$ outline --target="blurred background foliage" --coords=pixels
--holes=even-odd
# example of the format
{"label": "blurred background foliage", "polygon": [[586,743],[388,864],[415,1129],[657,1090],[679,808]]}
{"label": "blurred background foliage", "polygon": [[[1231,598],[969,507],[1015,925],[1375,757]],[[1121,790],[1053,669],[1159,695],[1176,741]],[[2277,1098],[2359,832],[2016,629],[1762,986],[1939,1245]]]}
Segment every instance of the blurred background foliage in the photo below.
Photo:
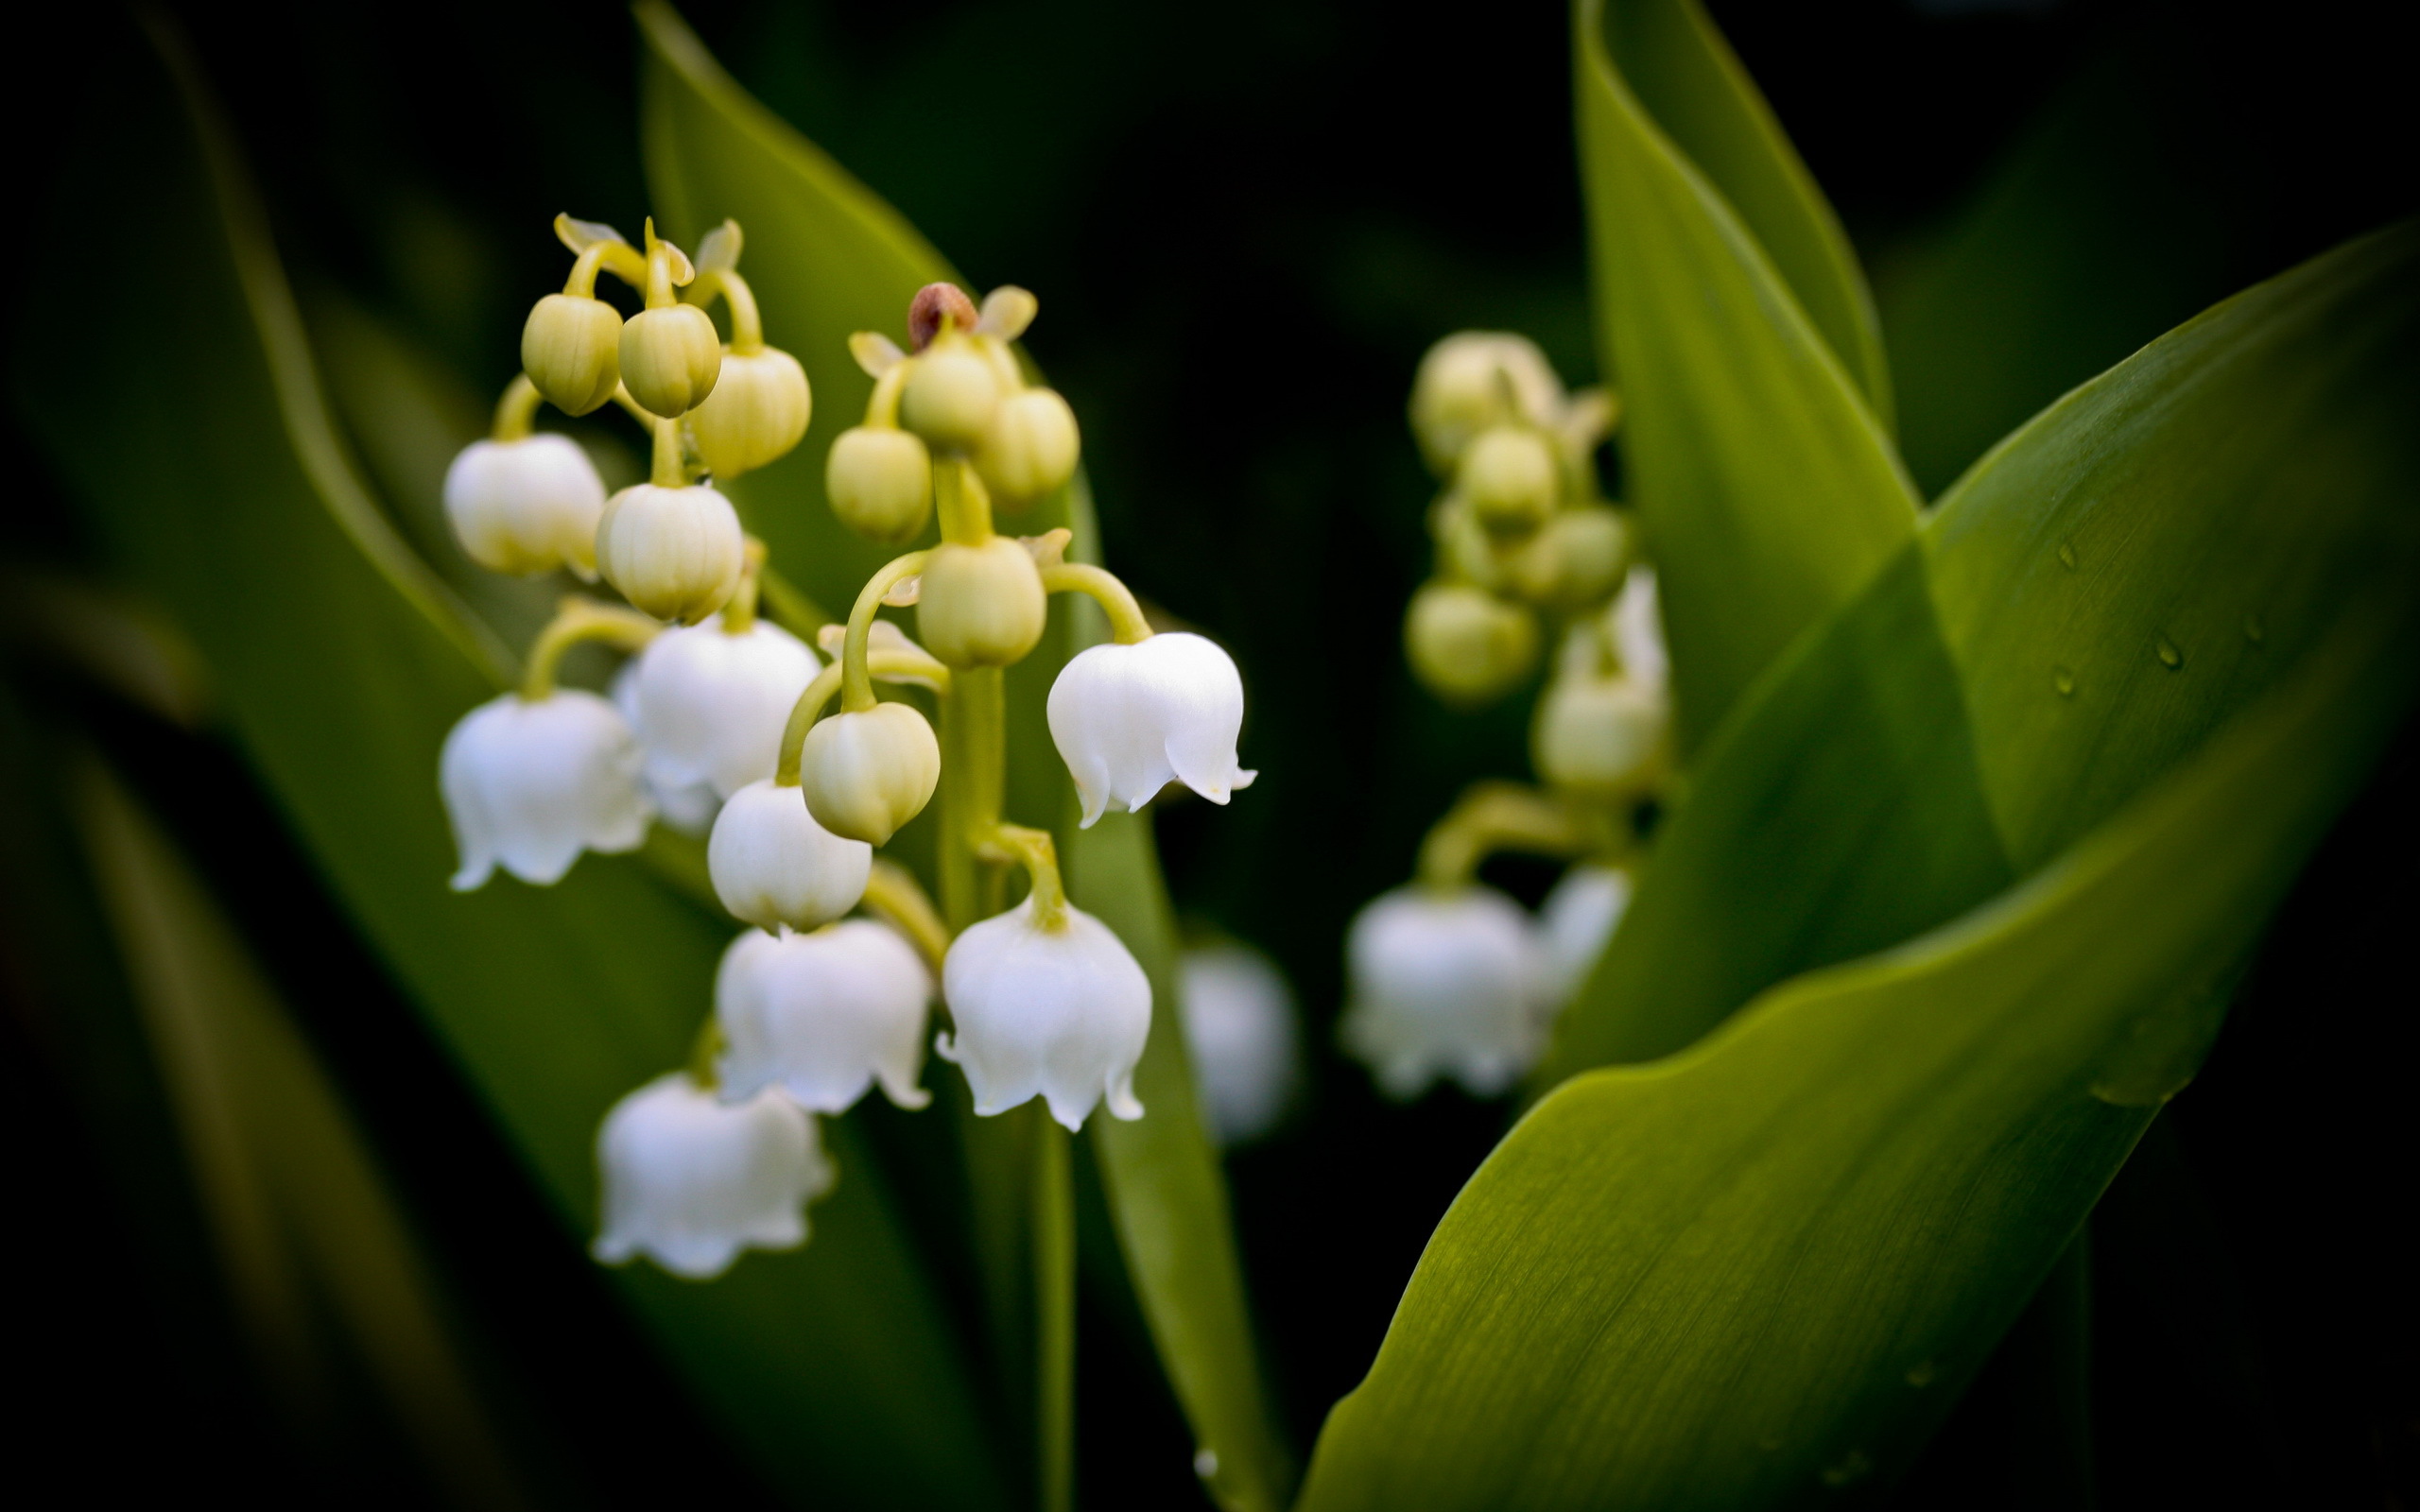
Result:
{"label": "blurred background foliage", "polygon": [[[1437,335],[1472,325],[1529,332],[1574,383],[1592,378],[1563,7],[1546,0],[1451,10],[1245,0],[1215,13],[1078,0],[856,5],[702,0],[683,11],[737,79],[896,206],[979,286],[1023,283],[1046,301],[1032,351],[1081,416],[1108,558],[1150,600],[1230,644],[1251,686],[1244,756],[1264,777],[1213,825],[1201,803],[1167,804],[1156,828],[1180,908],[1272,951],[1296,983],[1318,1051],[1304,1115],[1229,1162],[1255,1305],[1297,1446],[1365,1368],[1429,1228],[1502,1128],[1503,1109],[1447,1091],[1395,1108],[1330,1049],[1345,919],[1407,871],[1420,833],[1466,780],[1525,771],[1524,708],[1452,716],[1413,688],[1397,649],[1402,605],[1426,566],[1426,483],[1401,418],[1413,363]],[[0,550],[0,988],[8,997],[5,1107],[21,1174],[12,1355],[38,1387],[9,1419],[23,1459],[84,1465],[88,1495],[243,1486],[267,1503],[607,1504],[759,1490],[547,1211],[471,1091],[324,892],[257,782],[211,728],[206,678],[143,610],[96,593],[111,568],[11,420],[19,473]],[[2216,299],[2420,204],[2415,107],[2383,7],[2311,4],[1867,2],[1710,5],[1858,242],[1880,301],[1907,461],[1927,497],[2038,406]],[[2290,903],[2201,1082],[2165,1113],[2093,1221],[2089,1361],[2043,1356],[2021,1327],[1902,1493],[1909,1504],[2040,1505],[2021,1470],[2043,1433],[2092,1433],[2104,1498],[2408,1505],[2420,1499],[2420,1310],[2393,1236],[2420,1145],[2406,1083],[2414,1038],[2394,949],[2415,904],[2414,744],[2409,733]],[[445,570],[436,472],[511,373],[525,303],[562,277],[547,221],[559,209],[634,229],[643,215],[633,29],[616,7],[432,0],[419,7],[176,7],[250,156],[341,407],[408,406],[430,439],[363,455],[409,533]],[[1107,1284],[1088,1305],[1080,1383],[1086,1495],[1096,1503],[1184,1504],[1191,1446],[1128,1304]],[[333,1207],[391,1228],[415,1326],[320,1289],[264,1321],[260,1276],[297,1266]],[[43,108],[31,91],[10,102],[33,284],[19,299],[174,301],[178,291],[77,284],[78,228],[44,217]],[[20,67],[102,104],[129,86],[130,19],[108,5],[53,11],[19,39]],[[197,1083],[147,961],[168,951],[242,982],[212,1044],[248,1047],[218,1082]],[[218,1169],[299,1142],[330,1153],[229,1208]],[[2090,1423],[2028,1422],[2030,1379],[2089,1370]],[[504,592],[480,606],[516,640],[539,609]],[[1551,875],[1509,858],[1490,877],[1533,902]],[[298,1109],[298,1128],[240,1126],[260,1101]],[[1096,1200],[1085,1247],[1115,1272]],[[251,1248],[229,1239],[228,1211],[254,1212]]]}

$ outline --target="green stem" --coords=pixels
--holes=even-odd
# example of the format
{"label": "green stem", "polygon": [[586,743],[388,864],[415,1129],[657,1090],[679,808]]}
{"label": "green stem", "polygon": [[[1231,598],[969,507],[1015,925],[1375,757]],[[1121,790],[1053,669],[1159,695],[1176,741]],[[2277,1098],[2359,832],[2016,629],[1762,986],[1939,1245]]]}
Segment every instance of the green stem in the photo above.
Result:
{"label": "green stem", "polygon": [[717,1015],[710,1012],[701,1025],[693,1044],[688,1071],[691,1078],[700,1088],[710,1091],[719,1088],[717,1061],[725,1044]]}
{"label": "green stem", "polygon": [[952,696],[941,710],[942,842],[940,862],[943,913],[952,930],[960,931],[997,910],[985,884],[980,853],[1000,828],[1005,775],[1005,698],[1002,668],[959,669],[953,679]]}
{"label": "green stem", "polygon": [[885,598],[900,582],[922,572],[930,553],[919,551],[892,559],[867,580],[851,610],[839,665],[843,668],[842,705],[847,712],[864,712],[875,703],[867,660],[873,623]]}
{"label": "green stem", "polygon": [[937,513],[942,541],[953,544],[980,545],[994,536],[991,504],[987,491],[969,461],[962,457],[947,456],[934,458],[933,475]]}
{"label": "green stem", "polygon": [[1040,1512],[1071,1512],[1074,1501],[1076,1292],[1076,1245],[1070,1135],[1054,1118],[1038,1119],[1032,1199],[1033,1258],[1037,1339],[1036,1359],[1037,1500]]}
{"label": "green stem", "polygon": [[[839,662],[823,667],[794,704],[781,739],[775,780],[777,785],[799,785],[804,738],[826,704],[841,687],[843,676]],[[872,651],[867,662],[870,675],[889,681],[917,683],[929,689],[942,697],[945,712],[954,679],[949,669],[918,649]]]}
{"label": "green stem", "polygon": [[1565,805],[1533,790],[1507,782],[1474,783],[1424,839],[1418,864],[1418,879],[1425,886],[1451,891],[1470,885],[1479,863],[1490,853],[1512,850],[1558,858],[1580,856],[1599,848],[1598,840]]}
{"label": "green stem", "polygon": [[653,446],[650,483],[659,488],[680,488],[687,486],[689,480],[683,465],[677,421],[650,417],[653,430]]}
{"label": "green stem", "polygon": [[735,635],[746,634],[752,628],[756,620],[762,572],[768,556],[768,549],[761,541],[752,536],[745,539],[742,576],[738,586],[721,612],[721,627],[725,633]]}
{"label": "green stem", "polygon": [[523,439],[530,436],[535,412],[542,397],[534,383],[525,374],[517,374],[495,406],[491,438],[499,442]]}
{"label": "green stem", "polygon": [[718,294],[725,300],[729,310],[732,329],[731,352],[743,356],[761,352],[765,346],[757,304],[745,279],[731,267],[700,271],[686,297],[689,301],[703,306]]}
{"label": "green stem", "polygon": [[1137,644],[1154,633],[1132,592],[1115,576],[1096,565],[1064,562],[1041,569],[1046,593],[1078,592],[1093,598],[1107,611],[1114,639],[1120,644]]}
{"label": "green stem", "polygon": [[629,652],[644,647],[664,627],[635,610],[607,605],[575,594],[562,600],[557,615],[544,629],[533,645],[527,663],[521,696],[527,701],[540,701],[553,695],[560,660],[573,645],[587,641],[606,641]]}
{"label": "green stem", "polygon": [[1036,925],[1048,931],[1064,927],[1067,907],[1061,872],[1055,856],[1055,842],[1048,832],[1001,822],[977,850],[978,858],[987,862],[1020,864],[1028,872]]}

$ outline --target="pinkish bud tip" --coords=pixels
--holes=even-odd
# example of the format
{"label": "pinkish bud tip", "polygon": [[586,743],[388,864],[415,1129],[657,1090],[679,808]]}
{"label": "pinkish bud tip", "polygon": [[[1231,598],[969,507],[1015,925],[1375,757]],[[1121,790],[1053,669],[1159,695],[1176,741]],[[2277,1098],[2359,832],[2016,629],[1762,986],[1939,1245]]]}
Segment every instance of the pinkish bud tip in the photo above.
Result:
{"label": "pinkish bud tip", "polygon": [[908,319],[912,352],[922,352],[935,338],[945,318],[962,330],[974,330],[979,318],[977,307],[965,293],[950,283],[936,283],[920,289],[911,301]]}

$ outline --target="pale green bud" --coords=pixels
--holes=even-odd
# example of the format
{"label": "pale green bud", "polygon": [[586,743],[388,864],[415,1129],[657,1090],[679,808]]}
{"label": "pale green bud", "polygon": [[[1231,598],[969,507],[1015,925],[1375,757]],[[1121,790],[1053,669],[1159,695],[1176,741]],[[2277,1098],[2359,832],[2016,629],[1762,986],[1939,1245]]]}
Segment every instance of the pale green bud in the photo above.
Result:
{"label": "pale green bud", "polygon": [[946,542],[935,548],[923,571],[918,608],[920,638],[933,656],[951,667],[1005,666],[1022,660],[1037,644],[1046,622],[1046,596],[1037,565],[1028,549],[1013,538],[994,536],[977,546]]}
{"label": "pale green bud", "polygon": [[524,327],[521,354],[524,370],[546,400],[571,415],[585,415],[612,399],[619,380],[619,349],[623,321],[618,311],[601,300],[580,295],[551,294],[536,301]]}
{"label": "pale green bud", "polygon": [[900,421],[937,450],[969,453],[982,444],[1001,400],[1001,383],[992,364],[969,343],[943,339],[915,357],[901,397]]}
{"label": "pale green bud", "polygon": [[711,394],[689,414],[689,425],[700,455],[717,478],[730,478],[774,461],[793,449],[804,435],[812,411],[810,386],[801,364],[788,353],[766,347],[754,352],[738,353],[726,349]]}
{"label": "pale green bud", "polygon": [[596,534],[596,559],[601,576],[637,609],[659,619],[696,624],[722,608],[739,584],[745,558],[744,534],[735,510],[721,494],[709,486],[665,487],[644,483],[621,490],[607,504]]}
{"label": "pale green bud", "polygon": [[1510,333],[1464,332],[1444,337],[1426,353],[1418,371],[1410,404],[1411,427],[1431,468],[1441,476],[1449,474],[1470,440],[1485,428],[1519,420],[1539,426],[1551,426],[1564,408],[1564,387],[1534,342]]}
{"label": "pale green bud", "polygon": [[826,488],[830,507],[844,524],[858,534],[880,541],[902,543],[921,533],[931,512],[933,496],[930,455],[923,440],[903,430],[859,426],[844,431],[835,441],[827,458]]}
{"label": "pale green bud", "polygon": [[1514,586],[1526,600],[1562,612],[1573,612],[1603,603],[1620,587],[1631,551],[1629,528],[1619,512],[1602,505],[1556,512],[1512,558],[1510,575]]}
{"label": "pale green bud", "polygon": [[1538,656],[1539,631],[1535,615],[1524,606],[1506,603],[1478,589],[1463,584],[1429,583],[1415,593],[1408,611],[1405,634],[1409,658],[1416,677],[1440,697],[1457,704],[1478,704],[1502,696],[1528,675]]}
{"label": "pale green bud", "polygon": [[707,312],[694,305],[677,304],[644,310],[625,323],[620,335],[619,358],[622,383],[641,406],[665,419],[675,419],[702,404],[716,387],[723,357],[722,345]]}
{"label": "pale green bud", "polygon": [[883,702],[864,711],[839,713],[819,721],[808,730],[803,748],[800,774],[807,806],[815,821],[833,834],[879,846],[922,811],[936,790],[942,765],[940,746],[929,725],[919,712],[904,703]]}
{"label": "pale green bud", "polygon": [[1525,428],[1508,425],[1490,428],[1475,438],[1462,455],[1456,472],[1457,487],[1468,499],[1481,524],[1497,534],[1521,534],[1536,528],[1553,512],[1561,491],[1560,467],[1553,445],[1546,436]]}
{"label": "pale green bud", "polygon": [[1567,673],[1553,679],[1540,702],[1532,732],[1532,758],[1539,774],[1552,784],[1610,798],[1632,796],[1651,787],[1663,770],[1668,752],[1668,705],[1659,690],[1620,675],[1576,677]]}
{"label": "pale green bud", "polygon": [[1001,400],[974,461],[995,502],[1012,508],[1046,496],[1066,483],[1074,472],[1080,445],[1076,420],[1068,404],[1055,390],[1030,387]]}

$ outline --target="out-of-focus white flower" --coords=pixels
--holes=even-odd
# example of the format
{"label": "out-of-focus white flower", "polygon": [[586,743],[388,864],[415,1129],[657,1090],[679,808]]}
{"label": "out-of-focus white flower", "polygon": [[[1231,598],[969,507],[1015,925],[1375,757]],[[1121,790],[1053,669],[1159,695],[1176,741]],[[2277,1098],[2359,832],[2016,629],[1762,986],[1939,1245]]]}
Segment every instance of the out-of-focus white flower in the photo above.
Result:
{"label": "out-of-focus white flower", "polygon": [[1184,1032],[1205,1122],[1220,1144],[1233,1145],[1259,1138],[1275,1125],[1301,1085],[1302,1064],[1294,999],[1283,975],[1265,954],[1247,946],[1229,943],[1184,951],[1180,958],[1181,1005]]}
{"label": "out-of-focus white flower", "polygon": [[1540,909],[1539,933],[1546,969],[1547,1001],[1559,1011],[1580,989],[1625,913],[1633,894],[1633,882],[1627,870],[1582,862],[1570,868],[1548,893]]}
{"label": "out-of-focus white flower", "polygon": [[1614,797],[1632,795],[1650,786],[1664,766],[1670,723],[1668,702],[1660,688],[1646,685],[1625,675],[1564,671],[1552,681],[1539,701],[1532,734],[1532,760],[1541,775],[1558,786]]}
{"label": "out-of-focus white flower", "polygon": [[1661,616],[1657,579],[1653,567],[1641,564],[1631,567],[1612,609],[1615,646],[1625,674],[1634,681],[1661,694],[1668,684],[1668,656]]}
{"label": "out-of-focus white flower", "polygon": [[1236,749],[1243,714],[1243,690],[1238,671],[1225,651],[1199,634],[1169,631],[1129,644],[1104,644],[1083,650],[1063,667],[1047,696],[1047,718],[1054,741],[1076,782],[1083,806],[1082,825],[1089,828],[1114,800],[1136,812],[1173,779],[1221,805],[1257,775],[1239,766]]}
{"label": "out-of-focus white flower", "polygon": [[606,499],[605,488],[584,450],[561,434],[542,433],[507,440],[480,439],[468,446],[450,463],[442,490],[447,517],[464,552],[482,566],[504,574],[534,574],[566,566],[586,579],[596,576],[595,538]]}
{"label": "out-of-focus white flower", "polygon": [[644,1252],[672,1274],[694,1280],[708,1280],[725,1271],[743,1248],[784,1249],[802,1246],[809,1233],[804,1205],[830,1189],[837,1174],[824,1155],[812,1118],[777,1091],[768,1091],[744,1102],[728,1105],[683,1072],[661,1076],[626,1096],[610,1111],[598,1134],[597,1154],[603,1195],[603,1223],[591,1251],[599,1262],[618,1265]]}
{"label": "out-of-focus white flower", "polygon": [[584,848],[605,853],[631,850],[643,842],[651,810],[640,784],[640,754],[628,724],[612,703],[593,693],[561,689],[539,700],[510,693],[470,712],[450,731],[441,754],[441,785],[461,860],[451,885],[465,892],[482,885],[498,864],[524,881],[544,886],[560,880]]}
{"label": "out-of-focus white flower", "polygon": [[1470,886],[1450,893],[1411,886],[1390,891],[1366,905],[1352,924],[1347,940],[1351,996],[1342,1028],[1345,1046],[1369,1066],[1383,1091],[1401,1101],[1416,1096],[1441,1075],[1450,1075],[1476,1096],[1494,1096],[1505,1091],[1531,1065],[1543,1047],[1544,963],[1529,918],[1513,901],[1487,887]]}
{"label": "out-of-focus white flower", "polygon": [[[676,782],[664,779],[646,759],[642,747],[642,785],[659,821],[678,832],[697,838],[708,835],[723,799],[711,782],[703,779]],[[638,725],[637,680],[639,658],[626,659],[610,682],[607,695],[635,733]]]}
{"label": "out-of-focus white flower", "polygon": [[864,896],[873,853],[870,844],[831,834],[814,820],[800,787],[778,785],[769,778],[744,786],[725,803],[716,818],[708,846],[709,873],[718,898],[735,917],[766,929],[811,929],[845,915]]}
{"label": "out-of-focus white flower", "polygon": [[600,575],[640,610],[662,620],[697,624],[721,609],[740,584],[745,563],[745,537],[735,511],[722,494],[707,484],[667,487],[648,483],[626,488],[611,496],[599,520],[595,551]]}
{"label": "out-of-focus white flower", "polygon": [[932,981],[917,952],[890,927],[871,920],[851,919],[809,933],[775,936],[754,929],[739,936],[724,954],[716,985],[717,1011],[727,1047],[718,1066],[725,1098],[751,1096],[766,1087],[778,1087],[803,1108],[837,1114],[855,1105],[877,1078],[891,1102],[907,1109],[925,1107],[931,1094],[918,1086]]}
{"label": "out-of-focus white flower", "polygon": [[1417,373],[1409,408],[1413,432],[1434,472],[1449,475],[1465,446],[1481,430],[1514,420],[1551,429],[1561,421],[1566,404],[1563,385],[1535,343],[1516,334],[1470,331],[1453,334],[1438,341],[1424,357]]}
{"label": "out-of-focus white flower", "polygon": [[1057,1121],[1073,1131],[1105,1096],[1110,1112],[1120,1119],[1137,1119],[1144,1113],[1131,1084],[1150,1027],[1151,991],[1147,975],[1116,935],[1098,919],[1069,905],[1057,928],[1038,924],[1031,896],[1014,908],[967,928],[952,944],[943,962],[943,993],[957,1029],[938,1039],[938,1054],[962,1067],[980,1115],[1000,1114],[1041,1094]]}
{"label": "out-of-focus white flower", "polygon": [[675,789],[707,782],[725,799],[751,782],[773,776],[781,735],[795,702],[822,665],[814,652],[790,632],[759,618],[742,632],[730,633],[718,620],[659,633],[637,658],[632,690],[633,728],[643,747],[651,782]]}

